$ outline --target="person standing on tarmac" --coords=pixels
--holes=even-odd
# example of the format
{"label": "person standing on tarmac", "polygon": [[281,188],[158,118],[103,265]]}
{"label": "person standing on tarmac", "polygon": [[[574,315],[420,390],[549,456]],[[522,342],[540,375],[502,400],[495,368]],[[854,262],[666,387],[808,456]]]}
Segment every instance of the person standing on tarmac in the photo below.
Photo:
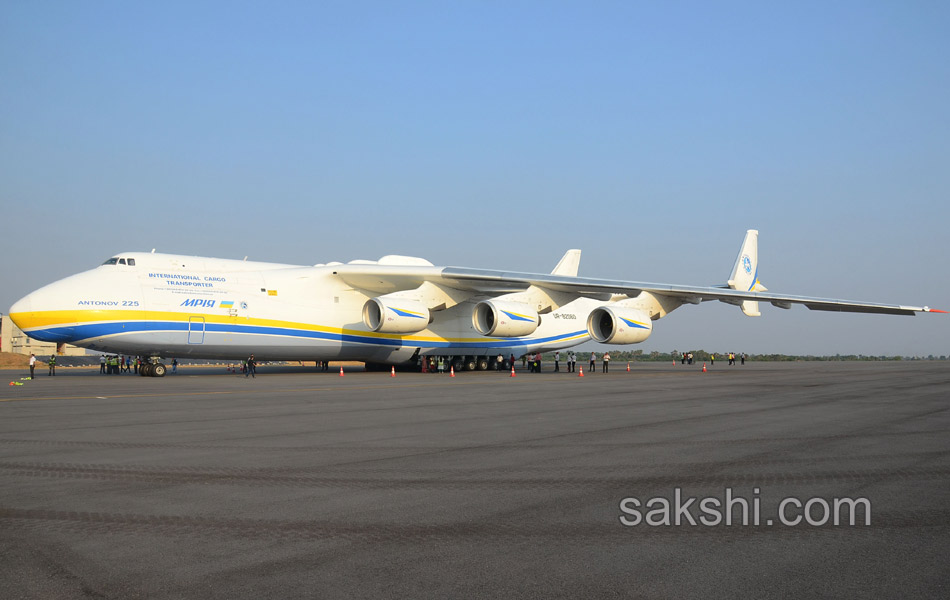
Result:
{"label": "person standing on tarmac", "polygon": [[255,378],[256,366],[256,362],[253,354],[252,353],[248,359],[247,358],[246,365],[246,369],[245,378],[249,375],[253,378]]}
{"label": "person standing on tarmac", "polygon": [[602,363],[603,361],[603,373],[608,373],[609,369],[609,365],[610,357],[609,352],[605,352],[604,351]]}
{"label": "person standing on tarmac", "polygon": [[592,374],[596,369],[596,356],[595,352],[592,351],[590,356],[589,369],[589,373]]}
{"label": "person standing on tarmac", "polygon": [[554,372],[559,372],[559,351],[556,350],[554,354]]}
{"label": "person standing on tarmac", "polygon": [[106,372],[106,357],[104,354],[100,354],[99,360],[100,364],[100,374],[105,374]]}
{"label": "person standing on tarmac", "polygon": [[48,376],[55,376],[55,374],[56,360],[55,355],[51,355],[49,360],[48,363],[49,367],[49,371]]}
{"label": "person standing on tarmac", "polygon": [[29,361],[30,377],[31,380],[34,379],[34,372],[36,360],[35,354],[31,353]]}

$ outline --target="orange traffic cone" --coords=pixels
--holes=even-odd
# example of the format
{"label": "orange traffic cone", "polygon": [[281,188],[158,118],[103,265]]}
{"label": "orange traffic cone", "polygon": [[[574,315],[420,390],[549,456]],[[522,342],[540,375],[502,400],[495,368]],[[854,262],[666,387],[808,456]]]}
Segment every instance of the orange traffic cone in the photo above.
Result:
{"label": "orange traffic cone", "polygon": [[629,361],[627,364],[626,371],[629,372],[630,372],[630,368]]}
{"label": "orange traffic cone", "polygon": [[584,377],[584,374],[583,369],[581,366],[579,369],[579,377]]}
{"label": "orange traffic cone", "polygon": [[342,365],[340,368],[339,376],[342,377],[344,376],[344,371]]}
{"label": "orange traffic cone", "polygon": [[510,378],[511,377],[516,377],[516,375],[515,370],[513,365],[511,368]]}
{"label": "orange traffic cone", "polygon": [[450,367],[450,377],[455,377],[454,366],[455,365],[451,366]]}
{"label": "orange traffic cone", "polygon": [[706,365],[705,361],[703,364],[702,371],[703,373],[707,372]]}
{"label": "orange traffic cone", "polygon": [[394,366],[392,366],[391,371],[391,377],[396,377],[396,375],[395,371]]}

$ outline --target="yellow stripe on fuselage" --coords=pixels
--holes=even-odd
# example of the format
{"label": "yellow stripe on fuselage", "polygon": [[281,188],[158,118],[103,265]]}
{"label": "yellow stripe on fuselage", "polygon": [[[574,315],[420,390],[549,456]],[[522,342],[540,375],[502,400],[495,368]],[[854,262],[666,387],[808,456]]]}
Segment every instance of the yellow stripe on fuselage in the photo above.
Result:
{"label": "yellow stripe on fuselage", "polygon": [[[62,327],[109,322],[136,321],[175,322],[188,322],[191,317],[202,317],[206,323],[245,325],[280,328],[383,339],[422,342],[473,343],[494,340],[506,340],[510,338],[484,337],[452,338],[433,336],[391,334],[324,326],[318,324],[225,315],[186,313],[167,311],[125,310],[61,310],[10,314],[11,318],[26,332],[53,327]],[[586,337],[585,333],[558,341],[562,341]]]}

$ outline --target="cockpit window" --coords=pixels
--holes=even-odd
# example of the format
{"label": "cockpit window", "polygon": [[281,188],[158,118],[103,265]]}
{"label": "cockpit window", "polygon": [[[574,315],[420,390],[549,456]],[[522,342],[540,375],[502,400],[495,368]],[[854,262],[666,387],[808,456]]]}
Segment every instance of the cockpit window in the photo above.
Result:
{"label": "cockpit window", "polygon": [[131,258],[111,258],[107,260],[101,265],[122,265],[135,266],[135,259]]}

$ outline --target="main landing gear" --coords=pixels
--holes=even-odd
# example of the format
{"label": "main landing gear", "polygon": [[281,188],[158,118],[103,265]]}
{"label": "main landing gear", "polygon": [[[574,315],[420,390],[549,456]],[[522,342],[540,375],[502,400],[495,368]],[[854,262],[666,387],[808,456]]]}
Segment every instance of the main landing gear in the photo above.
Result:
{"label": "main landing gear", "polygon": [[143,362],[139,369],[139,373],[141,376],[164,377],[167,370],[166,366],[160,362],[160,357],[150,357]]}

